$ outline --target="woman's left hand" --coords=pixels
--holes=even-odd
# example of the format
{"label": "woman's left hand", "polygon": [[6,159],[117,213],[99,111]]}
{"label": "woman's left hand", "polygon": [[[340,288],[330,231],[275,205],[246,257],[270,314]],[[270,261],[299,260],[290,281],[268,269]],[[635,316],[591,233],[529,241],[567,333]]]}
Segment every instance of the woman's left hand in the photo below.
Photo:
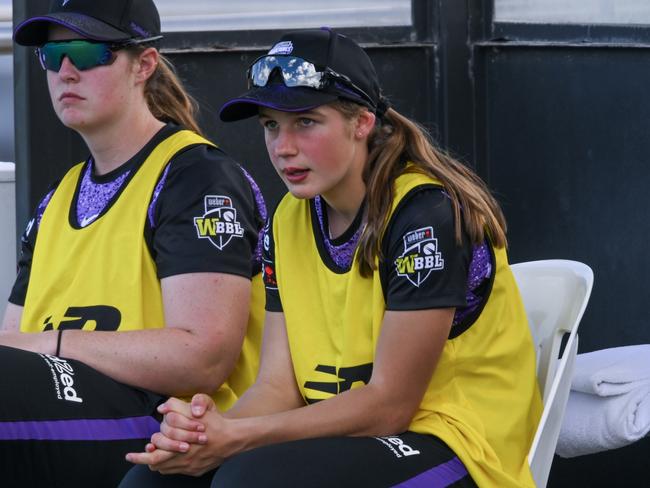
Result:
{"label": "woman's left hand", "polygon": [[126,457],[128,461],[138,464],[147,464],[150,468],[163,474],[180,473],[193,476],[199,476],[219,466],[225,458],[226,445],[223,441],[226,437],[226,422],[210,398],[202,394],[199,400],[201,407],[197,413],[202,418],[199,422],[193,414],[197,405],[172,398],[158,408],[164,416],[160,431],[152,436],[151,443],[147,445],[144,453],[129,453]]}
{"label": "woman's left hand", "polygon": [[152,471],[157,471],[163,474],[181,474],[198,477],[219,466],[225,460],[215,455],[209,450],[209,446],[196,444],[191,445],[188,451],[184,453],[173,452],[158,448],[154,444],[150,443],[145,448],[146,452],[138,453],[131,453],[127,454],[126,459],[135,464],[147,464]]}

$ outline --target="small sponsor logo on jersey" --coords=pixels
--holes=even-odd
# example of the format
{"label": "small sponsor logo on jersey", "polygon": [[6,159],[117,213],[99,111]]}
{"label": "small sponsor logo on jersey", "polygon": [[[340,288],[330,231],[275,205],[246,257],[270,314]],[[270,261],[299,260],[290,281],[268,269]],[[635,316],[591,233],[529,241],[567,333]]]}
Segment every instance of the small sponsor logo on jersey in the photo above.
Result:
{"label": "small sponsor logo on jersey", "polygon": [[375,439],[379,441],[389,448],[394,455],[398,458],[406,457],[420,454],[420,451],[414,449],[410,446],[404,443],[402,439],[397,436],[390,436],[388,437],[375,437]]}
{"label": "small sponsor logo on jersey", "polygon": [[48,365],[51,371],[55,390],[58,399],[78,403],[83,403],[83,399],[79,396],[75,387],[75,373],[71,364],[65,359],[53,355],[39,354]]}
{"label": "small sponsor logo on jersey", "polygon": [[263,280],[264,284],[267,289],[278,289],[277,281],[274,268],[270,262],[266,260],[262,260],[263,272]]}
{"label": "small sponsor logo on jersey", "polygon": [[227,196],[209,195],[204,198],[205,212],[203,216],[194,218],[194,223],[199,239],[207,239],[216,247],[221,251],[234,238],[242,238],[244,234],[244,230],[237,218],[237,210],[233,207],[231,198]]}
{"label": "small sponsor logo on jersey", "polygon": [[290,54],[293,50],[293,46],[292,41],[283,41],[274,45],[268,53],[268,55],[286,55]]}
{"label": "small sponsor logo on jersey", "polygon": [[98,213],[93,215],[85,217],[81,220],[80,225],[82,228],[87,226],[91,223],[95,221],[99,215]]}
{"label": "small sponsor logo on jersey", "polygon": [[263,247],[266,252],[270,252],[270,237],[269,233],[270,229],[270,219],[267,219],[264,226],[263,233]]}
{"label": "small sponsor logo on jersey", "polygon": [[418,288],[428,277],[432,271],[444,269],[444,260],[441,253],[438,250],[438,241],[434,236],[432,227],[426,227],[406,233],[403,237],[404,251],[395,261],[395,265],[398,276],[404,277]]}
{"label": "small sponsor logo on jersey", "polygon": [[24,235],[28,237],[34,225],[35,221],[35,220],[33,217],[28,223],[26,227]]}

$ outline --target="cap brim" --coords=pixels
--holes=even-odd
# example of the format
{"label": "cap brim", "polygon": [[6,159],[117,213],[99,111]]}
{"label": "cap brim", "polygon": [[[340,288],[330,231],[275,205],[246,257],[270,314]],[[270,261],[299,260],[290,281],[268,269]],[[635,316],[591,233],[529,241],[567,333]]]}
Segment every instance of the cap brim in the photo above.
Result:
{"label": "cap brim", "polygon": [[47,15],[30,18],[19,24],[14,33],[14,41],[18,44],[26,46],[40,46],[44,44],[48,41],[49,29],[52,24],[59,25],[69,29],[87,39],[101,41],[124,41],[130,39],[133,35],[119,30],[110,25],[91,17],[82,14],[65,12],[67,13],[54,13]]}
{"label": "cap brim", "polygon": [[283,84],[274,84],[263,87],[254,87],[238,97],[226,102],[220,110],[220,119],[225,122],[230,122],[240,120],[258,115],[260,106],[285,112],[298,112],[310,110],[324,104],[337,100],[339,96],[334,94],[303,87],[287,87]]}

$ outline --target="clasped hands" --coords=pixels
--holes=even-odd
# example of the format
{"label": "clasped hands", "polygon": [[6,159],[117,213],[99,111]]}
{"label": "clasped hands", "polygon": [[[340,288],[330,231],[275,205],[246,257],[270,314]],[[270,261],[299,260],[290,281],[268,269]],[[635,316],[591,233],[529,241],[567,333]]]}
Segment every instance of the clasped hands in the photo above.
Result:
{"label": "clasped hands", "polygon": [[184,474],[192,476],[199,476],[219,466],[232,452],[228,445],[227,426],[228,420],[221,415],[211,398],[204,394],[196,394],[190,403],[172,397],[158,407],[158,412],[164,416],[158,433],[153,434],[150,442],[145,447],[145,452],[126,454],[126,460],[136,464],[147,464],[152,471],[157,471],[163,474]]}

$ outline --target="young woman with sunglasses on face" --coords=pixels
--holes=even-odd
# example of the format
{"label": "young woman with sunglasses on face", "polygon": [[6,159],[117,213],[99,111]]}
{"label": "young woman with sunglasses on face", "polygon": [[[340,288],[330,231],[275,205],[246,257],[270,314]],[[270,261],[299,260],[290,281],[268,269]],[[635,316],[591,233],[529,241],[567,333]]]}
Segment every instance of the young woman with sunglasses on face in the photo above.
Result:
{"label": "young woman with sunglasses on face", "polygon": [[0,334],[0,367],[6,372],[0,380],[0,477],[2,486],[116,486],[129,466],[123,458],[158,430],[155,407],[168,395],[185,396],[201,391],[211,392],[220,408],[227,409],[253,380],[257,369],[264,297],[258,240],[266,215],[259,188],[242,168],[202,136],[194,117],[195,105],[153,43],[160,38],[160,18],[152,0],[54,1],[48,15],[31,18],[16,27],[16,43],[35,47],[46,74],[53,107],[62,123],[80,134],[91,152],[87,160],[73,167],[42,200],[23,237],[19,271]]}
{"label": "young woman with sunglasses on face", "polygon": [[[203,475],[203,482],[215,487],[439,487],[454,486],[511,487],[534,486],[526,458],[541,409],[535,375],[535,355],[524,309],[507,261],[504,218],[498,205],[476,174],[432,145],[423,129],[386,105],[371,61],[357,43],[328,29],[290,32],[249,69],[249,91],[223,106],[220,117],[227,122],[258,115],[271,161],[289,189],[270,222],[264,241],[267,311],[260,371],[256,382],[229,412],[221,414],[206,395],[196,395],[190,404],[172,398],[159,408],[165,419],[144,453],[130,453],[128,459],[158,472]],[[159,476],[140,465],[130,472],[121,486],[183,486],[182,476]]]}

